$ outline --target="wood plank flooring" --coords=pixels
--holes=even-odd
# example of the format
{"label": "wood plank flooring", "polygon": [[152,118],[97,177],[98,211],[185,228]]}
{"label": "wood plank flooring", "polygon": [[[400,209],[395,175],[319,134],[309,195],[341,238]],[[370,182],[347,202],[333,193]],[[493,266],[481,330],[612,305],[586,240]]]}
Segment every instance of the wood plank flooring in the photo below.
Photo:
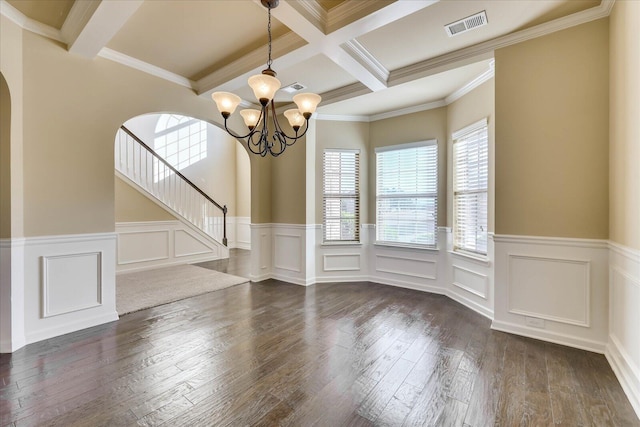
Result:
{"label": "wood plank flooring", "polygon": [[27,346],[11,355],[0,355],[0,426],[248,426],[491,426],[640,426],[638,419],[603,356],[489,330],[489,320],[445,297],[370,283],[320,284],[306,288],[272,280],[259,283],[245,284],[123,316],[119,321]]}

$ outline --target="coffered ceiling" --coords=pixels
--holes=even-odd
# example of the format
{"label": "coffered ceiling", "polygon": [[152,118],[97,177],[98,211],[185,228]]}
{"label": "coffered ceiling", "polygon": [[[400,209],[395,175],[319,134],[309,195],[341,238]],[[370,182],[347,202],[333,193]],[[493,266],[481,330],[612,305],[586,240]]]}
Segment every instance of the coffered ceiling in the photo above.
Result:
{"label": "coffered ceiling", "polygon": [[[449,101],[471,84],[490,77],[494,49],[608,15],[613,0],[521,0],[517,1],[449,0],[280,0],[280,4],[273,12],[273,65],[283,86],[296,82],[324,97],[318,112],[325,115],[375,116]],[[1,13],[27,29],[65,43],[71,54],[108,58],[193,89],[195,93],[205,97],[218,90],[234,91],[249,103],[254,101],[246,79],[266,67],[267,10],[256,0],[0,0]],[[444,26],[485,10],[488,24],[451,37],[447,35]],[[289,104],[293,95],[280,90],[275,100],[281,104]]]}

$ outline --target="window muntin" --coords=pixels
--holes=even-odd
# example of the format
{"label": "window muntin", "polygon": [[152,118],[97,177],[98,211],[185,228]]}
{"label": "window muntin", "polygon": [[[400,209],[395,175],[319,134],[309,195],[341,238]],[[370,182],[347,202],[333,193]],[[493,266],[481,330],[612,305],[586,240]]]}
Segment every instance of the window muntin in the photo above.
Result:
{"label": "window muntin", "polygon": [[[156,125],[154,140],[154,149],[158,155],[164,159],[172,166],[178,170],[181,170],[207,157],[207,126],[206,122],[188,117],[172,114],[162,114],[159,118]],[[154,172],[154,183],[169,176],[172,172],[161,164],[156,161]]]}
{"label": "window muntin", "polygon": [[359,232],[360,225],[359,210],[360,203],[359,190],[359,152],[352,150],[339,150],[329,149],[324,151],[323,164],[323,238],[324,242],[358,242],[360,237]]}
{"label": "window muntin", "polygon": [[437,174],[438,148],[436,140],[376,149],[377,169],[377,193],[376,202],[377,222],[376,226],[378,242],[396,244],[415,245],[435,248],[437,243]]}
{"label": "window muntin", "polygon": [[488,205],[487,201],[488,193],[488,136],[487,121],[483,120],[454,134],[453,151],[453,195],[454,225],[453,229],[454,251],[469,252],[473,254],[486,255],[487,251]]}

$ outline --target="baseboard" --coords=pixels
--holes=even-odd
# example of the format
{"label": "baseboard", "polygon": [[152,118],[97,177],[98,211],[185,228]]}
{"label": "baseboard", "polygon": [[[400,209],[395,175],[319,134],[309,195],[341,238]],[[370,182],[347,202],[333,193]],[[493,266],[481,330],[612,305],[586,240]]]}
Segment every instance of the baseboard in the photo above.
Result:
{"label": "baseboard", "polygon": [[194,264],[204,262],[213,261],[221,259],[226,259],[221,257],[213,256],[208,256],[200,258],[191,259],[187,262],[181,260],[175,261],[171,261],[164,263],[155,263],[151,265],[139,266],[127,269],[121,269],[116,271],[116,276],[123,274],[130,273],[152,270],[174,266],[188,264]]}
{"label": "baseboard", "polygon": [[6,340],[0,341],[0,353],[11,353],[25,346],[26,345],[26,341],[23,337],[19,337],[22,339]]}
{"label": "baseboard", "polygon": [[92,317],[87,317],[77,320],[79,321],[60,324],[50,328],[38,330],[36,333],[28,334],[26,338],[26,343],[28,344],[74,332],[118,320],[119,318],[117,312],[113,311],[113,312]]}
{"label": "baseboard", "polygon": [[610,336],[610,340],[606,347],[605,356],[615,374],[638,417],[640,420],[640,369],[632,364],[630,358],[626,353],[618,341],[614,336]]}
{"label": "baseboard", "polygon": [[458,294],[450,289],[444,294],[451,299],[461,304],[475,312],[483,316],[492,321],[493,321],[494,317],[494,312],[491,310],[478,304],[475,302],[468,299],[463,296]]}
{"label": "baseboard", "polygon": [[491,327],[492,330],[509,333],[562,345],[589,351],[601,354],[605,353],[606,343],[583,339],[555,332],[546,331],[515,324],[493,320]]}
{"label": "baseboard", "polygon": [[375,277],[369,277],[368,281],[375,283],[396,287],[415,290],[420,291],[427,292],[440,295],[446,295],[446,290],[441,287],[426,285],[421,285],[410,282],[403,281],[395,279],[385,279],[373,276]]}

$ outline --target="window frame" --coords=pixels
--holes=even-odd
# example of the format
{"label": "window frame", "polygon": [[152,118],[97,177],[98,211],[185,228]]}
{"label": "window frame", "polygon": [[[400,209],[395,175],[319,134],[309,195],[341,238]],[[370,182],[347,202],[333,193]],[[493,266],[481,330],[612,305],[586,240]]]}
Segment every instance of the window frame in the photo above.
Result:
{"label": "window frame", "polygon": [[[452,134],[452,200],[453,220],[452,235],[453,252],[457,254],[483,259],[488,258],[488,239],[489,235],[488,231],[489,217],[489,131],[487,117],[476,122],[457,131]],[[486,183],[486,187],[482,188],[475,188],[471,190],[458,190],[457,186],[458,178],[458,154],[456,149],[459,143],[465,138],[484,130],[485,134],[485,144],[484,151],[486,155],[486,176],[483,178]],[[484,230],[479,231],[484,234],[485,247],[484,251],[477,249],[479,240],[477,230],[473,247],[460,245],[459,236],[460,229],[459,225],[457,200],[459,195],[484,195],[486,218],[484,225]],[[477,214],[476,219],[471,222],[478,223]],[[480,206],[477,201],[475,206]]]}
{"label": "window frame", "polygon": [[[379,147],[375,148],[376,159],[375,172],[376,197],[375,201],[376,219],[376,235],[375,245],[397,247],[404,247],[431,250],[438,250],[438,213],[439,191],[439,148],[437,139],[430,139],[416,142]],[[430,163],[434,164],[435,170],[431,172],[435,179],[434,186],[435,190],[431,192],[394,194],[381,194],[380,189],[380,155],[389,152],[395,152],[410,149],[422,148],[423,147],[435,147],[434,153],[436,159],[430,159]],[[380,239],[380,200],[401,199],[414,198],[429,200],[433,200],[433,243],[425,243],[406,242]],[[427,172],[425,178],[428,178],[429,172]],[[427,181],[424,185],[428,186]]]}
{"label": "window frame", "polygon": [[[322,208],[322,228],[323,232],[322,245],[360,244],[361,235],[360,231],[361,221],[360,201],[361,203],[360,184],[361,177],[360,170],[360,149],[327,148],[323,150],[322,171],[323,171],[322,186],[322,193],[323,197]],[[326,191],[327,181],[327,153],[339,153],[354,154],[355,158],[354,165],[354,193],[329,193]],[[327,218],[327,200],[333,200],[338,199],[341,205],[342,200],[354,200],[355,206],[355,214],[354,235],[354,239],[341,239],[327,238],[327,220],[337,218]],[[343,218],[341,214],[338,219],[341,227]]]}

